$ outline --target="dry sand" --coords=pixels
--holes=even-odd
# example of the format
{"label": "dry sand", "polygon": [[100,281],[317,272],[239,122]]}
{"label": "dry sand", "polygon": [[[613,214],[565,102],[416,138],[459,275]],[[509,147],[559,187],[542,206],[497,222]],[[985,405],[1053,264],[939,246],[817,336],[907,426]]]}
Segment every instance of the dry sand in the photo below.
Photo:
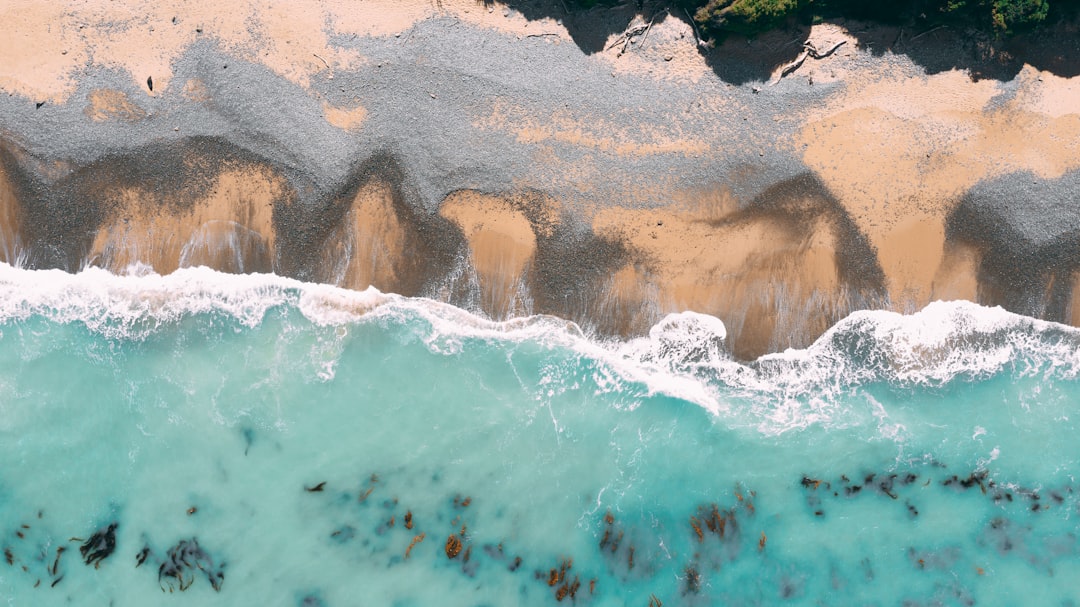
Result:
{"label": "dry sand", "polygon": [[[496,5],[489,8],[472,0],[366,0],[361,7],[351,0],[299,0],[281,3],[270,0],[237,0],[226,7],[194,0],[130,0],[123,2],[46,3],[15,1],[0,6],[0,17],[8,34],[0,38],[0,87],[32,99],[61,103],[75,91],[78,79],[88,65],[122,69],[130,73],[135,84],[148,95],[159,94],[171,85],[172,63],[199,39],[211,39],[239,58],[262,64],[298,85],[307,87],[315,74],[343,67],[355,68],[364,58],[330,43],[330,36],[366,35],[387,36],[400,35],[418,21],[439,15],[450,15],[468,23],[517,35],[548,34],[569,40],[565,31],[550,20],[530,22],[518,13]],[[153,92],[145,83],[148,77],[154,80]]]}

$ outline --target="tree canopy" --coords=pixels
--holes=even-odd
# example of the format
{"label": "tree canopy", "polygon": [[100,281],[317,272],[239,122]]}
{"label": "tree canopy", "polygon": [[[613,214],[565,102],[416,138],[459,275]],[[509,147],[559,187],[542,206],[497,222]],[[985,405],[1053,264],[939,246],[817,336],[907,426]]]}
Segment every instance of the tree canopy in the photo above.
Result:
{"label": "tree canopy", "polygon": [[[999,36],[1006,36],[1035,27],[1046,21],[1051,12],[1051,4],[1074,9],[1080,5],[1080,0],[672,0],[686,10],[703,29],[715,35],[735,33],[751,36],[776,27],[790,18],[799,17],[811,20],[818,18],[840,16],[895,23],[921,22],[931,26],[941,24],[964,25],[990,31]],[[578,6],[609,4],[615,0],[571,0]]]}

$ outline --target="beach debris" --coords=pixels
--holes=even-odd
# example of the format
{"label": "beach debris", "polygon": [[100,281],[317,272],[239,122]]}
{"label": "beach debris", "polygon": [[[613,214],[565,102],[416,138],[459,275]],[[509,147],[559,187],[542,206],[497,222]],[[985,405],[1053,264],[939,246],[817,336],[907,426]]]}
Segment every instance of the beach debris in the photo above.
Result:
{"label": "beach debris", "polygon": [[710,46],[710,42],[705,40],[702,38],[698,29],[694,18],[684,6],[683,10],[692,28],[697,46],[700,48],[707,48]]}
{"label": "beach debris", "polygon": [[115,531],[119,523],[113,522],[106,527],[99,530],[90,536],[80,547],[80,552],[86,564],[98,568],[101,562],[115,551],[116,545]]}
{"label": "beach debris", "polygon": [[146,81],[149,91],[153,92],[153,84],[152,77],[148,76],[148,77]]}
{"label": "beach debris", "polygon": [[42,102],[37,102],[35,103],[36,109],[39,109],[44,106],[46,102],[44,101],[40,101]]}
{"label": "beach debris", "polygon": [[838,48],[846,43],[846,40],[842,40],[823,52],[818,50],[815,44],[811,41],[807,40],[803,45],[803,50],[797,58],[782,67],[778,75],[774,80],[770,82],[770,86],[777,84],[780,80],[799,69],[808,57],[817,60],[823,59],[833,54]]}
{"label": "beach debris", "polygon": [[631,44],[637,44],[637,36],[641,36],[641,44],[638,48],[642,47],[653,25],[658,17],[669,12],[665,9],[657,12],[646,22],[644,18],[640,15],[635,16],[630,22],[622,34],[613,42],[604,49],[606,51],[621,45],[621,47],[616,56],[620,56],[625,54]]}

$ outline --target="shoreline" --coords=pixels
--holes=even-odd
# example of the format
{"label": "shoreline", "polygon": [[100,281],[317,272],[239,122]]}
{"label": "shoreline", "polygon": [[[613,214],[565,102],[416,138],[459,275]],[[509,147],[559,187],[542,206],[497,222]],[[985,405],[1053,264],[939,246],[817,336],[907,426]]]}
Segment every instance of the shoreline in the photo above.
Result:
{"label": "shoreline", "polygon": [[[809,62],[778,81],[723,79],[695,47],[689,25],[669,18],[654,25],[645,43],[585,55],[558,19],[530,20],[511,7],[444,0],[442,11],[426,2],[407,0],[394,11],[350,13],[337,3],[318,5],[326,20],[298,19],[291,8],[272,11],[246,3],[228,17],[178,1],[158,3],[144,21],[107,12],[99,2],[61,14],[36,6],[8,16],[40,36],[36,44],[0,52],[17,55],[0,77],[0,259],[34,268],[78,269],[90,263],[117,272],[136,260],[162,273],[194,264],[229,272],[271,272],[303,280],[435,298],[497,319],[543,313],[567,318],[602,335],[640,336],[668,312],[691,310],[717,316],[728,326],[731,351],[742,360],[807,344],[858,308],[912,312],[937,299],[965,299],[1075,326],[1080,323],[1080,213],[1072,204],[1080,187],[1080,76],[1022,67],[1010,80],[973,80],[971,72],[931,70],[865,41],[893,37],[896,28],[825,22],[805,34],[821,49],[845,42],[833,56]],[[730,40],[717,50],[734,62],[757,51],[781,66],[791,32],[777,31],[752,41]],[[626,7],[589,11],[600,33],[634,17]],[[964,54],[962,43],[932,34],[924,43]],[[55,35],[29,25],[62,22]],[[124,52],[143,44],[136,61]]]}

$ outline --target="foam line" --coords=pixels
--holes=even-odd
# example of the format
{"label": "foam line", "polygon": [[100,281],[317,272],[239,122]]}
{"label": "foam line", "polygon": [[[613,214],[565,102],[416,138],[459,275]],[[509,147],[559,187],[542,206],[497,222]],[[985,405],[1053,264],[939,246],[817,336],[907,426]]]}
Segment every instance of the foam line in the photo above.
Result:
{"label": "foam line", "polygon": [[116,275],[93,267],[74,275],[57,270],[24,270],[0,263],[0,322],[18,321],[37,315],[59,323],[79,322],[111,338],[138,339],[185,316],[210,313],[227,314],[249,328],[257,326],[272,307],[293,306],[316,326],[343,325],[374,320],[413,326],[429,349],[437,353],[459,353],[469,340],[530,341],[551,349],[565,348],[597,365],[608,376],[645,386],[645,394],[663,394],[693,402],[717,414],[744,396],[773,407],[772,415],[796,405],[803,414],[788,414],[784,427],[797,427],[832,415],[828,410],[841,393],[874,381],[911,386],[939,386],[958,379],[978,380],[1004,372],[1074,380],[1080,367],[1080,330],[968,302],[936,302],[909,316],[885,311],[858,311],[839,322],[806,349],[770,354],[748,364],[731,360],[725,345],[726,329],[719,319],[690,311],[669,315],[652,328],[648,336],[621,342],[606,342],[588,338],[573,322],[542,315],[495,322],[441,302],[382,293],[372,287],[362,292],[263,274],[233,275],[202,268],[186,268],[162,277],[143,269],[128,275]]}

